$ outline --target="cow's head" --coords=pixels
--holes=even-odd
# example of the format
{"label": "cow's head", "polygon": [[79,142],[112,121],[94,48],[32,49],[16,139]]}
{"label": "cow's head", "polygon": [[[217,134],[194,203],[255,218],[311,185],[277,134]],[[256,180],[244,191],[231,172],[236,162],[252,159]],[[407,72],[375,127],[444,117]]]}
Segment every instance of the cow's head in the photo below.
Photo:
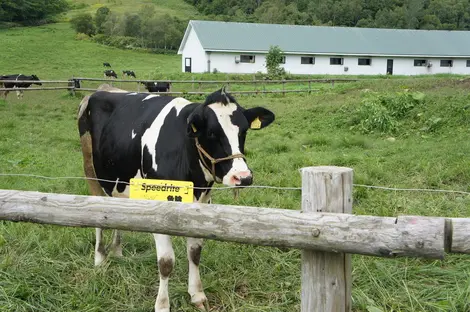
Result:
{"label": "cow's head", "polygon": [[[195,138],[196,144],[200,144],[199,155],[201,159],[200,164],[204,169],[207,178],[215,176],[217,181],[229,186],[246,186],[252,184],[253,178],[251,170],[249,168],[243,155],[246,135],[249,129],[257,130],[266,127],[274,121],[275,117],[272,112],[262,107],[256,107],[248,109],[242,108],[232,96],[225,91],[225,86],[223,88],[209,95],[204,104],[197,107],[188,118],[187,131],[189,136]],[[213,166],[210,159],[220,160]],[[213,167],[216,169],[213,173]],[[225,160],[220,159],[229,158]]]}
{"label": "cow's head", "polygon": [[[32,79],[30,80],[40,81],[40,79],[34,74],[31,75]],[[39,82],[38,82],[34,84],[41,85],[43,84]]]}

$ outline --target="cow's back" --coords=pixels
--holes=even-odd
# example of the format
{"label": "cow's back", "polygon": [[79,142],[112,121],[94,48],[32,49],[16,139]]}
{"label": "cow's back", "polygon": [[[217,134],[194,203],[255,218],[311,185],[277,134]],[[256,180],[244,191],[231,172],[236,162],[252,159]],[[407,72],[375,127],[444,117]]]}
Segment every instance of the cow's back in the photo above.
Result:
{"label": "cow's back", "polygon": [[[142,136],[166,105],[175,98],[171,97],[156,97],[146,93],[114,92],[98,91],[90,96],[86,104],[82,100],[79,116],[79,129],[81,137],[86,138],[87,142],[82,139],[82,150],[85,143],[88,154],[83,157],[89,159],[85,165],[85,171],[87,166],[92,168],[97,179],[127,181],[133,177],[139,176],[142,163],[141,156],[142,149],[141,144]],[[99,182],[110,196],[116,182]],[[121,184],[117,186],[117,192],[122,192],[126,184]]]}

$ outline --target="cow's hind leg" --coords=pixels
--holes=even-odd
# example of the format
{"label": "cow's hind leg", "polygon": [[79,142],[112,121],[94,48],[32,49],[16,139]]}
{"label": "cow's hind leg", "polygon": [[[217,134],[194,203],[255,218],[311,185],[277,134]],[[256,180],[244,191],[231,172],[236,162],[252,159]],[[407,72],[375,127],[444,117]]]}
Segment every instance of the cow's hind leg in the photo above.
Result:
{"label": "cow's hind leg", "polygon": [[98,266],[102,264],[106,259],[106,253],[105,246],[103,240],[103,229],[99,228],[96,228],[96,236],[95,249],[94,262],[95,266]]}
{"label": "cow's hind leg", "polygon": [[198,308],[202,310],[209,310],[208,305],[208,301],[206,296],[203,290],[202,283],[200,277],[199,266],[201,254],[202,249],[203,239],[193,238],[187,237],[187,255],[189,264],[188,283],[188,292],[191,297],[191,302]]}
{"label": "cow's hind leg", "polygon": [[[93,165],[92,145],[90,133],[88,126],[86,108],[88,104],[89,96],[85,96],[80,104],[78,115],[80,136],[83,158],[83,165],[85,174],[91,195],[98,196],[106,196],[98,181]],[[106,260],[106,254],[105,245],[103,242],[103,229],[99,228],[95,228],[96,236],[94,261],[95,266],[101,265]]]}
{"label": "cow's hind leg", "polygon": [[123,256],[122,252],[121,239],[121,232],[118,230],[116,228],[113,232],[112,242],[110,246],[109,253],[109,254],[117,257],[121,257]]}
{"label": "cow's hind leg", "polygon": [[155,304],[155,312],[170,312],[170,306],[168,290],[169,276],[173,269],[175,261],[175,256],[170,236],[161,234],[154,234],[154,237],[156,245],[157,254],[157,258],[159,273],[159,286],[157,298]]}

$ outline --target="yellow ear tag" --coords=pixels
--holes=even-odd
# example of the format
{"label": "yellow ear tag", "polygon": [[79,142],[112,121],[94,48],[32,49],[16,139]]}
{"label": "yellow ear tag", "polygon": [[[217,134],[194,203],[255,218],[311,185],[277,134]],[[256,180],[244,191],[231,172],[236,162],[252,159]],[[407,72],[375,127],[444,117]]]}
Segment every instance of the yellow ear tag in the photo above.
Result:
{"label": "yellow ear tag", "polygon": [[252,121],[250,128],[253,129],[260,129],[261,127],[261,119],[260,121],[259,117],[258,117]]}
{"label": "yellow ear tag", "polygon": [[197,132],[197,130],[195,126],[193,125],[195,124],[191,124],[191,126],[193,130],[193,132]]}

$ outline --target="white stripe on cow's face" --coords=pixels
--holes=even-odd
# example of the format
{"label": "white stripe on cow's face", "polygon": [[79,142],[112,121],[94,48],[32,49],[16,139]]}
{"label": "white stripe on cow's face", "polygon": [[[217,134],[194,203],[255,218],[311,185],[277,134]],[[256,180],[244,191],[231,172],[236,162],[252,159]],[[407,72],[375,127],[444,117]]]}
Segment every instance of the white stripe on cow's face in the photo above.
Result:
{"label": "white stripe on cow's face", "polygon": [[[225,105],[221,103],[216,103],[208,105],[214,112],[222,129],[226,136],[230,145],[232,154],[240,154],[239,137],[239,127],[233,124],[231,118],[232,114],[237,110],[237,104],[231,103]],[[232,168],[228,172],[222,179],[222,183],[226,185],[237,185],[238,181],[233,179],[234,176],[238,178],[251,176],[251,173],[244,159],[242,158],[233,158]]]}
{"label": "white stripe on cow's face", "polygon": [[183,98],[175,98],[170,102],[163,108],[155,119],[150,127],[146,130],[142,136],[141,141],[141,165],[142,167],[144,148],[146,147],[151,155],[152,163],[152,167],[155,172],[157,171],[158,167],[157,163],[155,161],[155,150],[161,128],[162,127],[167,116],[174,107],[176,110],[176,115],[178,116],[182,109],[191,102]]}

